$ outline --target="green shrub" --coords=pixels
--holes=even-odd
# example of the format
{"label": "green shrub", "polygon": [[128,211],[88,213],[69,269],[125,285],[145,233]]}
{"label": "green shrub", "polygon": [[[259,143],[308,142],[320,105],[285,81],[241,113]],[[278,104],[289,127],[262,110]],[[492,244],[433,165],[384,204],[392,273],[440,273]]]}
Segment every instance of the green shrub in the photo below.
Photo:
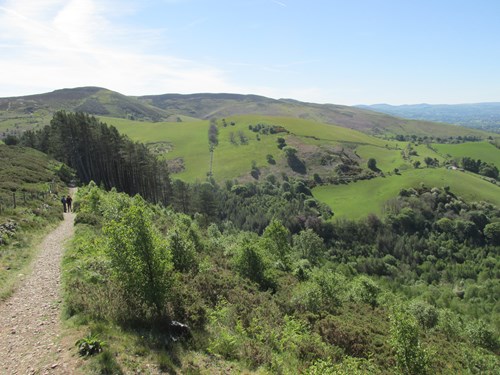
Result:
{"label": "green shrub", "polygon": [[289,258],[291,250],[290,241],[290,234],[288,230],[280,221],[273,219],[265,229],[260,241],[262,246],[265,251],[277,260],[288,266],[289,262]]}
{"label": "green shrub", "polygon": [[316,313],[327,312],[333,312],[342,305],[345,297],[345,286],[346,280],[342,275],[335,273],[330,270],[319,270],[315,269],[310,275],[307,281],[297,284],[293,290],[290,301],[293,308],[303,313],[308,312]]}
{"label": "green shrub", "polygon": [[208,330],[211,335],[208,347],[207,348],[208,352],[220,355],[227,359],[235,359],[238,357],[239,339],[238,334],[232,329],[236,324],[232,305],[228,304],[226,300],[221,300],[213,310],[209,314],[209,321]]}
{"label": "green shrub", "polygon": [[281,325],[273,330],[270,344],[274,349],[269,366],[271,373],[276,373],[289,374],[296,373],[298,369],[320,358],[324,358],[332,355],[334,348],[322,341],[320,336],[310,330],[308,323],[300,319],[290,316],[285,316]]}
{"label": "green shrub", "polygon": [[417,321],[421,327],[425,329],[429,329],[435,327],[438,322],[439,316],[438,310],[435,307],[424,301],[419,300],[415,300],[410,303],[409,310],[413,316]]}
{"label": "green shrub", "polygon": [[177,229],[172,229],[174,230],[169,231],[167,239],[168,247],[172,254],[172,259],[174,268],[182,272],[186,272],[197,267],[197,261],[195,248],[193,243],[189,237],[187,231],[181,231]]}
{"label": "green shrub", "polygon": [[317,264],[320,256],[324,253],[324,249],[325,247],[322,239],[311,229],[307,229],[302,231],[298,234],[293,236],[294,249],[300,257],[309,260],[313,264]]}
{"label": "green shrub", "polygon": [[90,332],[86,337],[79,339],[74,345],[77,346],[79,354],[82,356],[90,356],[102,352],[105,345],[105,342],[99,339],[97,335],[92,335]]}
{"label": "green shrub", "polygon": [[463,361],[468,374],[498,374],[498,370],[500,367],[500,360],[498,354],[490,353],[478,348],[471,348],[467,345],[462,343],[460,346],[462,353],[466,353],[463,358]]}
{"label": "green shrub", "polygon": [[94,226],[100,226],[101,222],[101,218],[98,216],[92,213],[84,212],[79,212],[76,217],[75,220],[75,224],[86,224]]}
{"label": "green shrub", "polygon": [[390,332],[390,341],[395,354],[397,367],[401,374],[410,375],[420,375],[429,373],[429,356],[427,352],[423,347],[419,339],[419,333],[418,324],[415,318],[405,309],[401,307],[395,307],[390,316],[391,325]]}
{"label": "green shrub", "polygon": [[463,324],[459,316],[450,310],[448,309],[443,309],[439,311],[439,317],[437,327],[437,329],[443,333],[449,341],[453,341],[460,337],[463,331],[462,325]]}
{"label": "green shrub", "polygon": [[249,241],[245,240],[235,259],[235,265],[240,275],[255,282],[265,289],[268,284],[266,276],[266,270],[267,266],[264,258],[262,254],[255,244],[250,243]]}
{"label": "green shrub", "polygon": [[113,220],[104,226],[103,233],[108,237],[107,252],[111,259],[111,265],[114,277],[122,287],[126,299],[130,306],[136,306],[136,318],[143,320],[152,312],[157,317],[162,316],[172,282],[171,272],[173,267],[170,253],[167,248],[167,244],[160,236],[157,230],[153,227],[151,214],[147,209],[145,201],[137,195],[133,200],[133,204],[124,212],[122,218],[118,221]]}
{"label": "green shrub", "polygon": [[374,308],[378,305],[378,297],[381,291],[380,287],[376,284],[373,280],[366,276],[360,276],[354,280],[351,286],[350,294],[352,299],[357,302],[367,303]]}
{"label": "green shrub", "polygon": [[484,227],[484,234],[488,241],[493,245],[500,245],[500,222],[496,222],[488,224]]}
{"label": "green shrub", "polygon": [[363,358],[356,358],[347,356],[341,363],[335,363],[330,359],[316,361],[305,371],[304,375],[369,375],[367,374],[374,375],[382,373],[379,368],[370,360]]}
{"label": "green shrub", "polygon": [[497,336],[494,333],[483,320],[474,320],[469,322],[466,326],[465,331],[467,336],[473,345],[480,346],[486,349],[492,350],[496,350],[498,348],[499,344]]}
{"label": "green shrub", "polygon": [[291,299],[291,304],[294,308],[300,312],[311,312],[316,314],[322,311],[325,307],[322,294],[321,289],[317,283],[310,281],[305,281],[307,282],[300,283],[293,291]]}

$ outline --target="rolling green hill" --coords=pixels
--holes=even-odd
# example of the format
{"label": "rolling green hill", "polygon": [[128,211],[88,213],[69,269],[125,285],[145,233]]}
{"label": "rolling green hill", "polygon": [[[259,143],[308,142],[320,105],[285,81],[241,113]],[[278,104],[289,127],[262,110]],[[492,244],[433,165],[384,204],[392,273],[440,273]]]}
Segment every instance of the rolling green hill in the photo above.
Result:
{"label": "rolling green hill", "polygon": [[83,87],[79,88],[57,90],[51,93],[9,98],[0,98],[0,132],[18,132],[28,128],[34,128],[48,124],[53,113],[58,110],[80,111],[95,115],[149,121],[190,122],[198,119],[205,120],[211,118],[225,118],[242,115],[252,115],[286,117],[336,125],[373,135],[384,136],[409,135],[443,137],[473,136],[485,138],[490,134],[481,131],[450,125],[433,123],[428,121],[408,120],[360,108],[330,104],[321,104],[302,102],[290,99],[273,99],[255,95],[223,94],[197,94],[187,95],[173,94],[142,96],[138,97],[128,96],[106,89],[97,87]]}
{"label": "rolling green hill", "polygon": [[[277,147],[277,137],[284,137],[288,145],[295,147],[300,158],[304,160],[308,169],[304,177],[311,177],[315,172],[324,175],[331,174],[334,168],[341,160],[341,156],[348,158],[365,165],[364,161],[354,153],[357,146],[367,145],[376,149],[385,149],[385,145],[391,143],[357,131],[313,121],[282,117],[245,115],[225,118],[226,127],[222,121],[218,121],[219,143],[214,152],[213,175],[218,181],[247,176],[250,172],[253,159],[263,173],[279,173],[283,171],[293,174],[286,162],[284,152]],[[208,145],[208,121],[201,121],[174,123],[164,122],[159,123],[141,122],[115,118],[101,117],[102,121],[112,125],[135,140],[147,143],[154,147],[161,143],[165,145],[163,154],[166,159],[181,162],[184,167],[177,177],[190,181],[205,178],[209,168],[210,156]],[[251,131],[249,127],[258,124],[283,127],[289,133],[264,134]],[[267,155],[272,155],[277,162],[275,165],[267,163]],[[320,159],[330,157],[330,165],[322,165]],[[393,151],[397,156],[400,151]]]}
{"label": "rolling green hill", "polygon": [[382,213],[384,203],[397,195],[402,188],[416,187],[422,183],[430,187],[441,187],[448,186],[458,195],[469,201],[487,201],[500,207],[500,187],[484,180],[476,175],[466,172],[454,171],[441,168],[424,168],[408,170],[398,175],[392,175],[384,178],[380,178],[343,185],[320,186],[313,189],[313,195],[319,200],[329,205],[333,210],[336,218],[342,218],[357,219],[373,213],[378,215]]}
{"label": "rolling green hill", "polygon": [[[442,184],[442,179],[450,175],[446,169],[414,169],[415,161],[425,166],[424,159],[430,158],[440,163],[467,156],[500,166],[500,150],[488,142],[463,143],[455,145],[441,144],[426,145],[421,143],[387,140],[379,136],[408,135],[442,137],[474,136],[486,139],[490,134],[476,130],[450,125],[402,119],[353,107],[307,103],[286,99],[277,100],[255,95],[217,94],[199,94],[187,95],[171,94],[156,96],[128,97],[112,91],[95,87],[58,90],[51,93],[15,98],[0,99],[0,131],[35,127],[49,123],[52,112],[59,109],[89,112],[99,116],[102,121],[114,126],[134,140],[147,143],[150,149],[168,161],[173,177],[189,182],[205,180],[210,169],[215,180],[219,182],[236,178],[243,182],[266,178],[270,174],[280,177],[282,173],[312,182],[325,184],[377,177],[369,181],[319,188],[319,197],[341,215],[347,214],[356,217],[377,209],[384,200],[393,197],[401,188],[415,183]],[[461,186],[462,191],[492,201],[490,189],[496,187],[468,174],[468,183]],[[356,193],[360,186],[367,186],[367,190],[358,192],[362,195],[378,191],[380,183],[380,198],[353,208],[347,195]],[[218,143],[211,158],[208,141],[209,122],[215,119],[218,130]],[[329,191],[343,192],[345,188],[346,196],[343,203],[347,208],[338,207],[327,198]],[[278,146],[278,137],[297,152],[293,162]],[[370,171],[366,162],[373,157],[377,163],[378,173]],[[403,172],[400,176],[376,177],[382,174],[389,175],[396,171]],[[390,180],[389,186],[382,188]]]}
{"label": "rolling green hill", "polygon": [[74,111],[78,111],[96,115],[108,115],[114,117],[136,118],[155,121],[168,118],[168,114],[158,108],[149,106],[136,99],[104,88],[94,87],[83,87],[81,88],[57,90],[49,93],[20,97],[8,98],[0,98],[0,110],[2,111],[28,115],[47,112],[51,113],[58,110]]}
{"label": "rolling green hill", "polygon": [[409,120],[361,108],[330,104],[319,104],[302,102],[290,99],[274,99],[253,95],[223,94],[195,94],[189,95],[167,94],[154,96],[143,96],[137,98],[147,103],[168,111],[202,119],[207,119],[212,117],[223,118],[238,115],[263,115],[285,117],[290,117],[337,125],[375,135],[413,135],[422,136],[431,134],[436,137],[460,136],[473,135],[484,138],[485,133],[478,131],[457,126],[444,124],[437,124],[429,121]]}
{"label": "rolling green hill", "polygon": [[460,160],[462,157],[470,157],[474,159],[479,159],[485,162],[494,164],[500,169],[500,150],[492,144],[488,142],[469,142],[471,143],[453,144],[436,144],[432,146],[437,152],[446,157]]}
{"label": "rolling green hill", "polygon": [[[324,180],[339,175],[335,167],[347,163],[354,163],[361,170],[367,171],[367,159],[375,158],[379,169],[386,174],[395,170],[407,171],[400,176],[391,176],[353,184],[319,188],[320,199],[331,205],[336,212],[339,208],[323,195],[322,191],[345,191],[346,196],[362,196],[380,188],[381,195],[378,200],[361,204],[356,208],[340,209],[339,214],[353,211],[353,217],[364,214],[377,210],[383,202],[397,194],[400,189],[422,181],[430,185],[446,185],[441,179],[458,176],[443,168],[414,170],[413,163],[418,160],[425,167],[424,158],[429,157],[443,163],[451,151],[454,157],[461,155],[457,151],[474,158],[480,158],[500,165],[500,150],[486,142],[467,143],[456,145],[428,145],[402,142],[387,141],[352,130],[308,120],[280,117],[243,115],[226,118],[224,127],[222,120],[218,122],[219,143],[214,152],[213,175],[217,182],[238,177],[244,181],[253,179],[250,175],[253,161],[263,179],[268,174],[279,175],[283,172],[310,180],[317,174]],[[204,180],[209,170],[210,156],[208,145],[208,121],[172,123],[166,122],[152,123],[102,117],[103,121],[113,125],[135,140],[147,143],[161,153],[175,169],[174,177],[189,181]],[[454,181],[459,192],[471,190],[470,196],[482,196],[476,185],[486,188],[483,199],[496,202],[489,191],[495,186],[471,175],[459,174],[469,181],[465,185],[459,181]],[[288,164],[284,152],[277,147],[277,137],[283,137],[288,145],[297,149],[297,154],[306,166],[306,172],[301,174],[293,171]],[[253,132],[248,128],[258,124],[283,127],[290,133],[262,134]],[[268,154],[272,156],[276,164],[270,164],[267,159]],[[342,197],[344,204],[353,205],[347,197]],[[360,186],[367,186],[366,191],[355,192]],[[240,141],[243,135],[245,142]],[[409,154],[409,146],[413,154]],[[392,182],[386,187],[388,181]]]}
{"label": "rolling green hill", "polygon": [[47,125],[52,117],[53,113],[59,110],[87,112],[96,115],[106,115],[121,118],[131,118],[155,121],[168,119],[169,115],[159,108],[152,107],[136,99],[100,87],[83,87],[72,89],[62,89],[47,93],[20,97],[0,98],[0,132],[19,130]]}

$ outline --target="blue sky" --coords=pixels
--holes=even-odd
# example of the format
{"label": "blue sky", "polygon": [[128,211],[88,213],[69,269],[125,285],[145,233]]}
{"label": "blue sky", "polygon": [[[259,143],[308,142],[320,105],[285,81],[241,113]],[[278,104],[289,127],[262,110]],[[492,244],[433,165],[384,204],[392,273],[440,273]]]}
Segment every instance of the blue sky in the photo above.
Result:
{"label": "blue sky", "polygon": [[424,103],[460,103],[500,101],[500,0],[264,0],[0,0],[0,97],[38,93],[65,87],[101,86],[129,95],[207,92],[231,92],[290,98],[314,102],[354,105],[380,103],[401,104]]}

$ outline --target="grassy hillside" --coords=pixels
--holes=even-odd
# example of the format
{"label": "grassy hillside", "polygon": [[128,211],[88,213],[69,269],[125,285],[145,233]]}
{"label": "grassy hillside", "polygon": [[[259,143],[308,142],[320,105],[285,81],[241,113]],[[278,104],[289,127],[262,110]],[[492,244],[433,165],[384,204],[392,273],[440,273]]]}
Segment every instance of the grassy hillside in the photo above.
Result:
{"label": "grassy hillside", "polygon": [[470,142],[472,143],[452,144],[436,144],[432,146],[441,154],[449,158],[460,159],[464,157],[470,157],[474,159],[479,159],[485,162],[494,164],[500,169],[500,149],[488,142]]}
{"label": "grassy hillside", "polygon": [[[340,178],[347,180],[356,175],[373,173],[367,170],[367,159],[374,158],[380,171],[386,174],[395,170],[404,171],[403,176],[392,176],[347,186],[321,187],[324,191],[350,190],[368,183],[367,190],[358,194],[373,194],[384,181],[392,181],[373,203],[361,204],[359,208],[351,209],[348,196],[344,201],[346,210],[332,206],[337,213],[351,212],[354,218],[369,210],[377,211],[383,201],[396,195],[400,188],[417,181],[424,170],[414,171],[413,164],[418,160],[423,167],[426,156],[443,164],[445,160],[467,156],[500,165],[500,150],[486,142],[467,143],[455,145],[428,145],[387,140],[367,133],[387,136],[396,135],[409,135],[443,137],[472,135],[486,138],[488,133],[456,126],[406,120],[351,107],[305,103],[292,100],[276,100],[257,96],[222,94],[167,95],[133,98],[101,88],[61,89],[51,93],[20,98],[0,99],[0,130],[36,126],[49,121],[49,112],[59,106],[68,110],[87,110],[100,115],[102,121],[115,126],[134,140],[146,143],[158,154],[168,160],[174,177],[190,182],[205,180],[210,169],[211,158],[208,141],[209,120],[201,120],[197,118],[217,118],[218,143],[213,152],[212,175],[219,182],[236,178],[247,181],[273,174],[279,176],[283,173],[311,181],[318,177],[324,181]],[[297,149],[296,157],[303,167],[295,169],[277,143],[279,137],[285,138],[286,145]],[[473,195],[483,181],[471,175],[470,188],[463,183],[460,191]],[[284,132],[256,132],[249,129],[256,126],[281,128]],[[426,176],[430,184],[441,183],[442,170],[432,177]],[[339,172],[338,167],[345,167],[349,170]],[[328,203],[329,198],[321,198]]]}
{"label": "grassy hillside", "polygon": [[193,94],[189,95],[171,94],[138,97],[128,96],[106,89],[97,87],[82,87],[71,89],[65,89],[43,94],[9,98],[0,98],[0,136],[8,129],[10,133],[47,124],[52,114],[57,110],[80,111],[96,115],[145,121],[192,121],[196,119],[223,118],[243,115],[272,116],[302,119],[354,129],[368,134],[384,136],[407,135],[446,137],[453,136],[473,136],[486,138],[488,133],[461,127],[416,120],[408,120],[360,108],[330,104],[321,104],[302,102],[290,99],[273,99],[255,95],[223,94]]}
{"label": "grassy hillside", "polygon": [[383,173],[391,172],[395,169],[404,170],[413,168],[413,163],[419,161],[423,166],[426,157],[435,158],[441,163],[447,159],[439,153],[437,153],[426,145],[401,142],[391,142],[386,144],[386,147],[367,145],[362,145],[357,148],[357,153],[362,159],[366,160],[370,158],[375,158],[377,162],[377,166]]}
{"label": "grassy hillside", "polygon": [[46,155],[33,149],[10,146],[0,144],[0,300],[8,295],[11,291],[21,270],[28,264],[34,251],[32,243],[36,242],[37,236],[44,233],[62,218],[62,206],[56,193],[63,194],[68,193],[57,174],[60,164],[51,159]]}
{"label": "grassy hillside", "polygon": [[375,135],[410,135],[414,134],[420,136],[431,134],[438,137],[474,135],[485,137],[482,132],[450,125],[433,123],[429,121],[409,120],[361,108],[330,104],[321,104],[302,102],[289,99],[281,99],[277,100],[260,96],[252,95],[224,94],[193,94],[189,95],[171,94],[152,96],[145,96],[137,98],[146,103],[164,110],[202,119],[207,119],[211,117],[223,118],[239,115],[256,115],[286,117],[291,117],[337,125]]}
{"label": "grassy hillside", "polygon": [[123,119],[101,117],[100,120],[114,126],[122,133],[127,135],[134,140],[146,143],[153,147],[160,147],[162,156],[169,160],[175,160],[182,165],[184,171],[179,173],[178,177],[189,181],[193,181],[197,179],[204,180],[208,171],[209,161],[208,136],[208,121],[176,122],[141,122]]}
{"label": "grassy hillside", "polygon": [[159,108],[150,106],[138,100],[107,89],[96,87],[84,87],[72,89],[62,89],[47,93],[20,97],[0,98],[0,134],[6,132],[15,133],[20,131],[46,125],[50,122],[53,113],[59,110],[88,112],[86,113],[97,115],[106,115],[121,118],[131,118],[156,121],[169,119],[169,114]]}
{"label": "grassy hillside", "polygon": [[[305,162],[307,168],[306,173],[298,176],[310,178],[316,173],[323,177],[335,176],[335,166],[339,164],[344,153],[352,158],[362,169],[366,169],[366,161],[370,158],[375,158],[379,169],[384,173],[391,172],[396,168],[402,170],[413,169],[413,163],[418,160],[424,166],[424,158],[429,157],[437,160],[441,163],[449,158],[448,154],[458,157],[462,155],[498,163],[500,155],[500,150],[485,142],[467,143],[456,145],[432,145],[432,149],[426,145],[403,142],[388,141],[349,129],[302,119],[268,116],[241,115],[226,118],[224,127],[222,120],[218,120],[219,144],[215,149],[213,163],[213,175],[217,181],[249,176],[253,160],[263,176],[270,173],[279,174],[283,171],[290,174],[294,173],[286,163],[284,152],[277,148],[277,137],[284,137],[288,145],[297,148],[299,158]],[[153,147],[157,147],[167,160],[180,169],[174,176],[187,181],[204,180],[209,169],[210,159],[208,144],[208,121],[181,122],[177,123],[167,122],[152,123],[102,117],[101,120],[117,127],[119,131],[125,133],[135,140],[148,143]],[[290,133],[268,134],[258,134],[248,129],[258,124],[269,126],[281,126]],[[326,156],[333,158],[330,166],[321,162]],[[266,157],[271,154],[277,164],[269,164]],[[242,143],[240,137],[246,137],[246,142]]]}
{"label": "grassy hillside", "polygon": [[[219,137],[219,145],[215,148],[213,166],[213,176],[220,181],[250,174],[253,159],[259,168],[275,173],[288,169],[284,160],[284,153],[277,146],[277,137],[284,137],[288,144],[298,149],[299,156],[304,159],[309,168],[306,174],[310,176],[318,171],[322,173],[332,172],[315,165],[315,157],[328,147],[338,150],[347,149],[351,151],[360,145],[366,145],[379,149],[385,149],[386,145],[394,144],[353,130],[307,120],[280,117],[244,115],[225,119],[227,126],[223,126],[222,121],[218,121]],[[178,161],[182,158],[183,171],[176,176],[189,182],[205,178],[209,168],[210,158],[208,143],[208,121],[172,123],[167,122],[153,123],[101,117],[102,121],[117,127],[119,131],[125,133],[135,140],[152,144],[165,143],[165,159]],[[267,134],[259,134],[249,130],[249,125],[283,126],[289,133]],[[276,165],[270,165],[265,158],[271,154],[276,161]],[[245,141],[240,140],[243,135]]]}
{"label": "grassy hillside", "polygon": [[[56,174],[60,164],[42,153],[29,148],[17,147],[0,144],[0,202],[2,202],[4,207],[4,217],[10,213],[16,213],[10,211],[8,208],[12,199],[12,192],[25,192],[29,194],[46,193],[50,190],[56,191],[60,185],[60,181]],[[24,200],[19,200],[18,204],[24,207]]]}
{"label": "grassy hillside", "polygon": [[[270,173],[280,177],[282,172],[309,180],[316,174],[325,179],[338,176],[337,166],[347,162],[357,164],[358,170],[367,170],[367,159],[375,158],[379,169],[387,175],[398,169],[403,175],[393,175],[347,185],[323,186],[315,189],[315,196],[332,207],[337,216],[360,217],[371,212],[379,213],[382,205],[385,201],[397,195],[401,188],[413,186],[422,182],[431,186],[442,186],[449,185],[458,193],[469,199],[485,200],[498,204],[498,187],[484,181],[477,176],[440,169],[414,169],[413,164],[417,160],[425,167],[424,158],[429,157],[443,163],[451,154],[455,157],[462,155],[498,163],[499,150],[489,143],[481,142],[452,145],[432,145],[438,152],[424,144],[388,141],[346,128],[303,119],[269,116],[239,115],[218,120],[218,142],[213,157],[213,177],[220,182],[237,178],[248,181],[255,179],[251,175],[252,167],[257,168],[261,179]],[[172,176],[189,182],[205,180],[210,167],[210,155],[208,141],[209,121],[157,122],[136,121],[102,116],[100,120],[117,127],[120,132],[128,135],[131,139],[145,143],[168,161],[173,170]],[[286,159],[284,152],[278,148],[277,140],[282,136],[288,145],[295,148],[299,159],[305,163],[306,170],[303,174],[292,170]],[[274,134],[257,133],[249,129],[258,125],[269,127],[280,127],[287,131]],[[274,163],[267,161],[270,155]]]}
{"label": "grassy hillside", "polygon": [[409,170],[397,175],[393,175],[383,178],[378,178],[366,181],[360,181],[346,185],[326,186],[320,186],[313,189],[314,197],[330,206],[333,210],[336,218],[344,218],[357,219],[372,213],[378,214],[382,212],[383,204],[388,200],[396,196],[402,188],[408,188],[418,186],[422,183],[427,186],[434,187],[440,187],[449,186],[458,195],[469,201],[487,201],[496,205],[500,206],[500,187],[490,183],[471,173],[448,170],[443,168],[422,168]]}

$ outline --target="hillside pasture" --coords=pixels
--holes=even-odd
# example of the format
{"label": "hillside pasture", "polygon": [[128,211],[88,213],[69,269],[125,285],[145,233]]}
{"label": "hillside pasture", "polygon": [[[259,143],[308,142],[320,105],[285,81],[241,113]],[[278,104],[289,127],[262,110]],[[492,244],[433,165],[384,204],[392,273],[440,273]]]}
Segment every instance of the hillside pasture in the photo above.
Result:
{"label": "hillside pasture", "polygon": [[[383,147],[368,145],[360,145],[357,149],[357,154],[366,161],[370,158],[375,158],[377,162],[377,167],[384,173],[395,171],[393,169],[404,170],[413,168],[413,163],[417,161],[421,162],[421,166],[425,166],[424,158],[428,157],[436,159],[441,163],[446,160],[441,155],[425,145],[426,144],[419,144],[400,142],[392,142]],[[410,155],[410,148],[413,153]]]}
{"label": "hillside pasture", "polygon": [[[353,130],[303,119],[267,116],[242,115],[225,118],[225,127],[221,118],[217,121],[219,133],[218,138],[219,142],[215,149],[212,170],[214,178],[218,181],[246,176],[250,173],[253,160],[259,169],[275,172],[280,165],[285,172],[287,167],[284,161],[284,154],[277,146],[276,139],[281,137],[294,142],[294,146],[325,146],[346,147],[354,150],[361,159],[361,167],[366,168],[365,161],[372,157],[376,159],[378,168],[385,173],[393,171],[396,167],[400,171],[413,169],[412,163],[418,159],[423,167],[425,157],[437,158],[442,163],[445,159],[441,156],[450,149],[441,150],[441,146],[460,146],[451,150],[457,155],[474,150],[470,156],[487,160],[497,160],[494,155],[500,151],[487,142],[468,143],[457,145],[438,145],[438,153],[424,144],[388,141]],[[163,122],[155,122],[137,121],[107,117],[101,117],[101,121],[115,126],[120,131],[134,140],[146,143],[166,142],[172,147],[161,156],[168,160],[181,160],[184,168],[181,172],[174,174],[174,177],[187,181],[205,180],[211,163],[208,141],[209,121]],[[249,126],[258,124],[280,126],[290,133],[260,134],[250,131]],[[406,149],[409,144],[416,153],[405,160],[402,155],[402,150]],[[266,159],[266,155],[272,155],[277,164],[276,168],[271,168]],[[482,148],[488,148],[485,157],[477,151]],[[308,169],[308,176],[317,171]]]}
{"label": "hillside pasture", "polygon": [[470,157],[474,159],[479,159],[482,161],[493,164],[500,168],[500,149],[488,142],[467,142],[469,143],[453,144],[433,144],[432,147],[436,149],[443,156],[449,156],[454,159],[460,160],[464,157]]}
{"label": "hillside pasture", "polygon": [[[113,126],[134,140],[146,143],[159,142],[170,142],[173,146],[172,150],[163,155],[167,160],[182,158],[185,170],[173,176],[189,182],[206,179],[210,164],[210,156],[208,140],[209,121],[181,122],[141,122],[123,119],[100,117],[101,121]],[[220,181],[248,175],[252,167],[252,161],[255,161],[258,168],[264,168],[268,166],[266,155],[271,154],[276,161],[281,160],[283,152],[277,148],[276,138],[280,135],[259,135],[260,140],[257,140],[257,134],[249,130],[247,123],[233,119],[227,119],[228,126],[223,127],[221,121],[217,122],[219,133],[218,137],[219,143],[214,150],[213,167],[212,172],[215,179]],[[235,126],[229,125],[231,121],[235,121]]]}
{"label": "hillside pasture", "polygon": [[400,174],[342,185],[319,186],[313,189],[314,197],[330,206],[335,214],[334,218],[358,219],[366,216],[371,213],[381,215],[383,206],[386,201],[397,196],[402,188],[418,187],[422,183],[430,187],[439,187],[450,186],[451,191],[469,201],[487,201],[496,205],[500,205],[500,187],[484,180],[476,175],[471,173],[449,170],[442,168],[421,168],[405,171]]}
{"label": "hillside pasture", "polygon": [[[250,172],[253,160],[259,168],[267,168],[266,155],[271,154],[277,162],[283,159],[283,152],[278,149],[276,141],[278,137],[288,138],[292,136],[305,144],[320,145],[336,145],[341,144],[354,148],[361,144],[384,146],[386,141],[359,132],[344,128],[300,119],[266,116],[236,116],[225,119],[227,126],[222,126],[222,120],[218,121],[219,143],[214,152],[213,169],[213,174],[216,180],[220,181],[246,175]],[[186,169],[174,176],[187,181],[204,180],[209,169],[210,157],[208,142],[208,121],[178,122],[143,122],[106,117],[100,117],[102,121],[114,126],[132,139],[146,143],[159,142],[170,142],[173,146],[172,150],[163,156],[168,160],[182,158]],[[291,133],[287,133],[269,134],[258,134],[249,130],[249,126],[259,124],[282,126]]]}
{"label": "hillside pasture", "polygon": [[32,114],[15,114],[8,111],[0,111],[0,138],[5,132],[5,135],[10,134],[20,135],[23,131],[31,129],[37,129],[44,126],[49,124],[52,116],[45,111],[37,111]]}
{"label": "hillside pasture", "polygon": [[374,158],[377,163],[377,167],[384,173],[392,171],[396,168],[401,169],[407,168],[408,164],[402,157],[401,150],[397,149],[390,149],[383,147],[368,145],[362,145],[357,148],[357,154],[362,158],[366,160],[370,158]]}
{"label": "hillside pasture", "polygon": [[177,177],[189,181],[201,180],[205,179],[209,166],[208,129],[208,121],[178,122],[147,122],[113,118],[100,117],[101,121],[116,127],[120,133],[126,134],[133,140],[145,143],[167,142],[172,144],[173,148],[167,153],[163,155],[167,160],[172,159],[182,158],[184,163],[185,171],[175,175]]}
{"label": "hillside pasture", "polygon": [[383,146],[387,143],[387,141],[368,135],[358,131],[342,127],[314,121],[296,118],[265,116],[248,115],[244,116],[233,116],[229,120],[234,121],[238,124],[243,123],[246,127],[260,123],[285,127],[290,133],[303,138],[305,142],[318,143],[314,141],[320,141],[321,143],[330,142],[352,144],[365,144]]}

